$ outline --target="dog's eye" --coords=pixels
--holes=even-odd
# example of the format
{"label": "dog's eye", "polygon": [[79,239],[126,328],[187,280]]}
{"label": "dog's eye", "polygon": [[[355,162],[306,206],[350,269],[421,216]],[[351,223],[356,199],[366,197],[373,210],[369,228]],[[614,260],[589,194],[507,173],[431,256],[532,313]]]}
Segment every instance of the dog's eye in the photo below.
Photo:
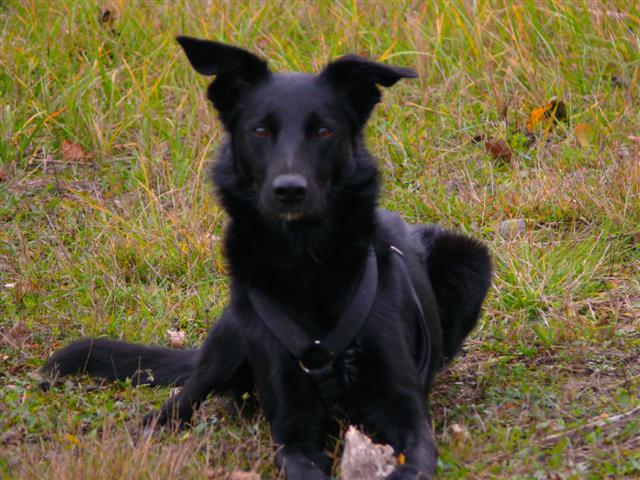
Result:
{"label": "dog's eye", "polygon": [[332,135],[333,133],[331,129],[328,127],[324,126],[317,129],[316,134],[317,138],[326,138]]}
{"label": "dog's eye", "polygon": [[257,137],[262,138],[266,138],[270,137],[271,133],[267,128],[261,125],[259,125],[252,130],[252,133]]}

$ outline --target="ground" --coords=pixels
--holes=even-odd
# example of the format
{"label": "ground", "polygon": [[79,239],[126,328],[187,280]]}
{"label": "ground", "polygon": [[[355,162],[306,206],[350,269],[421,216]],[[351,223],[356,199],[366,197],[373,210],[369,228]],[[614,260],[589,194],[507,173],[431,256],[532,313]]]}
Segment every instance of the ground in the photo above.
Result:
{"label": "ground", "polygon": [[[188,345],[198,345],[228,299],[228,283],[220,243],[225,218],[212,193],[205,174],[221,138],[221,127],[203,95],[208,80],[193,73],[173,37],[179,33],[237,43],[266,57],[275,70],[318,71],[328,59],[350,52],[416,69],[420,77],[388,90],[367,131],[368,144],[385,174],[381,204],[416,222],[435,222],[479,237],[489,244],[497,271],[481,322],[459,359],[439,377],[430,406],[440,450],[438,478],[636,478],[640,473],[640,148],[640,11],[634,2],[588,2],[410,1],[150,3],[0,0],[0,477],[14,478],[220,478],[237,469],[257,471],[265,478],[276,478],[267,424],[261,417],[241,421],[228,412],[222,399],[209,400],[194,430],[142,439],[136,422],[150,407],[159,405],[170,391],[72,378],[44,389],[37,370],[52,351],[83,335],[105,335],[133,341],[169,344],[168,329],[184,332]],[[553,108],[536,112],[554,97]]]}

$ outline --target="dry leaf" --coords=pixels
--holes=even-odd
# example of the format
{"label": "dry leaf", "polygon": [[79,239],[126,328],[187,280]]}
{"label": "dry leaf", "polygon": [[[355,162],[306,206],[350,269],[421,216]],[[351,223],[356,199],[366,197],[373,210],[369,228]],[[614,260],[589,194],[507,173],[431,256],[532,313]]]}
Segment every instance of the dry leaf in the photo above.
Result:
{"label": "dry leaf", "polygon": [[449,427],[451,436],[455,442],[459,447],[463,445],[470,437],[470,435],[467,429],[459,424],[455,423]]}
{"label": "dry leaf", "polygon": [[258,38],[256,42],[256,47],[260,50],[264,50],[269,46],[269,42],[270,43],[268,38],[263,36],[263,37]]}
{"label": "dry leaf", "polygon": [[74,435],[68,433],[64,435],[64,439],[69,443],[76,446],[80,446],[81,444],[81,442],[79,438]]}
{"label": "dry leaf", "polygon": [[175,329],[169,329],[165,332],[172,348],[184,348],[185,344],[186,336],[185,332]]}
{"label": "dry leaf", "polygon": [[2,168],[0,168],[0,182],[7,180],[8,176],[6,169]]}
{"label": "dry leaf", "polygon": [[71,162],[81,162],[89,158],[89,156],[82,147],[78,144],[67,140],[63,140],[61,146],[62,157],[64,161]]}
{"label": "dry leaf", "polygon": [[526,124],[526,130],[531,133],[540,128],[541,128],[545,131],[549,131],[553,124],[559,120],[566,120],[567,116],[566,107],[563,101],[559,100],[554,97],[546,105],[533,109],[530,113],[529,118]]}
{"label": "dry leaf", "polygon": [[485,142],[485,150],[488,152],[496,159],[507,161],[510,161],[512,157],[512,153],[510,148],[504,139],[491,138]]}
{"label": "dry leaf", "polygon": [[506,220],[499,223],[498,230],[498,235],[502,238],[506,240],[516,237],[521,234],[525,232],[527,228],[526,221],[522,219],[518,219]]}
{"label": "dry leaf", "polygon": [[591,145],[593,137],[593,131],[592,127],[588,124],[584,123],[579,123],[575,125],[574,132],[574,136],[579,146],[583,148],[587,148]]}
{"label": "dry leaf", "polygon": [[24,343],[31,333],[25,323],[18,321],[13,326],[9,331],[0,338],[0,345],[6,345],[19,346]]}

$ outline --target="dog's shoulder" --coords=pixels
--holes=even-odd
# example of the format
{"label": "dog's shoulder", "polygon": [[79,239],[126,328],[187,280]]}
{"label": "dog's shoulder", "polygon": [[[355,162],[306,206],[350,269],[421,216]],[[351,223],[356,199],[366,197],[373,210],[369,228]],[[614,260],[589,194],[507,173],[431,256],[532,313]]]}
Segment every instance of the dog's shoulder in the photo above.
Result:
{"label": "dog's shoulder", "polygon": [[405,221],[398,213],[379,208],[376,211],[376,245],[377,249],[381,249],[388,250],[392,247],[398,250],[403,254],[420,258],[424,258],[427,254],[427,250],[422,236],[425,229],[432,230],[434,234],[440,230],[440,227],[432,226],[413,225]]}

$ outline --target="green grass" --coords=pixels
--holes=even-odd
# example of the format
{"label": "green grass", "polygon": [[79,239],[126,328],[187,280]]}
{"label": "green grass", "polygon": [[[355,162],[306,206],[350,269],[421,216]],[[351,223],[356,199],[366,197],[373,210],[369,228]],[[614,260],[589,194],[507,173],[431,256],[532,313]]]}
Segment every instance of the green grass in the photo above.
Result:
{"label": "green grass", "polygon": [[[497,274],[481,324],[469,341],[465,355],[439,377],[431,404],[440,451],[439,478],[634,478],[640,474],[640,418],[586,430],[549,445],[547,436],[585,425],[601,416],[625,413],[640,404],[640,30],[640,9],[632,2],[456,2],[218,2],[184,4],[116,1],[104,3],[0,1],[0,333],[0,476],[10,478],[218,478],[237,468],[258,470],[264,478],[276,477],[266,422],[260,417],[248,422],[226,414],[222,400],[209,400],[195,429],[183,434],[138,439],[136,421],[149,408],[160,404],[169,391],[72,379],[42,392],[36,370],[53,350],[82,335],[108,335],[133,341],[167,344],[166,329],[184,329],[190,344],[198,344],[227,301],[228,287],[220,245],[224,216],[206,180],[206,169],[222,136],[220,126],[203,96],[207,80],[192,72],[172,36],[181,33],[235,43],[262,54],[274,69],[317,71],[331,58],[351,51],[417,69],[420,78],[387,90],[366,134],[384,174],[383,205],[416,222],[436,222],[480,236],[491,246]],[[529,145],[523,131],[530,111],[555,96],[566,102],[568,117]],[[473,137],[480,134],[507,140],[514,154],[511,162],[495,161]],[[496,233],[502,220],[525,219],[527,232],[505,239]],[[64,141],[80,144],[87,156],[74,162],[62,154]],[[580,122],[593,130],[592,144],[581,146],[573,133]],[[112,17],[101,23],[106,8]]]}

